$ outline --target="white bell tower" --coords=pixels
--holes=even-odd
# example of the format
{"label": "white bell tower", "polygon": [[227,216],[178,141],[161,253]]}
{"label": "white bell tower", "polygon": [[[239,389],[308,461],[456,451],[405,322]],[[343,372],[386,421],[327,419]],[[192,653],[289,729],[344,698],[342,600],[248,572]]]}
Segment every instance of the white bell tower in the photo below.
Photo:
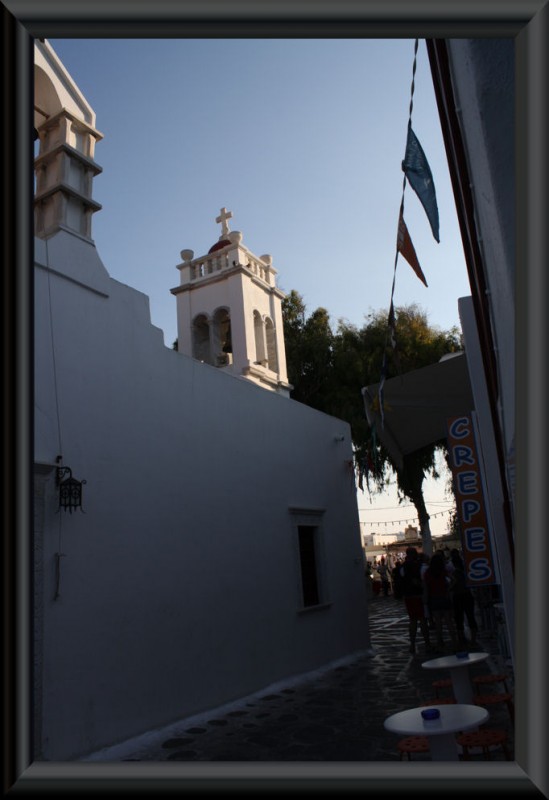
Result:
{"label": "white bell tower", "polygon": [[180,285],[171,290],[177,300],[178,351],[203,362],[254,382],[262,387],[288,397],[291,389],[287,377],[281,302],[286,295],[275,286],[276,273],[270,255],[256,256],[242,244],[242,233],[229,230],[228,221],[233,215],[223,207],[215,222],[222,224],[221,235],[205,256],[195,258],[192,250],[181,250],[182,263],[177,266],[180,272]]}
{"label": "white bell tower", "polygon": [[95,114],[47,41],[35,40],[35,49],[34,85],[35,89],[34,108],[35,139],[39,139],[39,152],[34,162],[36,180],[34,204],[35,214],[35,235],[45,239],[60,230],[66,230],[92,243],[91,226],[92,215],[102,207],[92,199],[93,178],[103,170],[94,160],[95,143],[104,137],[95,128]]}

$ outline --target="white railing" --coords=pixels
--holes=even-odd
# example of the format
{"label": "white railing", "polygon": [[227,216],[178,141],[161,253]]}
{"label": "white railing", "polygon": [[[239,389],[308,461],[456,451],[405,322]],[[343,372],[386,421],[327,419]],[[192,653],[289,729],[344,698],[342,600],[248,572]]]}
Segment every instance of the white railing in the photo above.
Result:
{"label": "white railing", "polygon": [[191,264],[191,279],[193,280],[205,277],[220,271],[229,267],[229,257],[228,252],[220,255],[213,254],[196,260]]}
{"label": "white railing", "polygon": [[268,271],[262,263],[252,258],[248,258],[248,262],[247,266],[252,272],[255,275],[261,279],[269,283],[269,276]]}
{"label": "white railing", "polygon": [[[195,260],[191,264],[190,276],[192,281],[207,277],[237,264],[235,260],[236,253],[226,253],[219,254],[211,254]],[[256,276],[270,285],[273,285],[271,269],[261,261],[243,253],[244,262],[239,265],[246,267]]]}

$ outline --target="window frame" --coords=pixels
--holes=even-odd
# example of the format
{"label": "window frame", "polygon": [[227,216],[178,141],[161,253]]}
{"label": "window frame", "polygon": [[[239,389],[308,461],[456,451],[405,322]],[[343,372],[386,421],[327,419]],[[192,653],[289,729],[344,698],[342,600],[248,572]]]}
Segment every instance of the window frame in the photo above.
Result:
{"label": "window frame", "polygon": [[[326,551],[325,545],[324,518],[325,509],[295,508],[289,508],[292,521],[293,545],[295,554],[297,607],[299,613],[308,612],[326,608],[331,605],[329,594]],[[306,603],[306,589],[304,581],[304,572],[300,544],[300,529],[312,528],[312,535],[317,603]]]}

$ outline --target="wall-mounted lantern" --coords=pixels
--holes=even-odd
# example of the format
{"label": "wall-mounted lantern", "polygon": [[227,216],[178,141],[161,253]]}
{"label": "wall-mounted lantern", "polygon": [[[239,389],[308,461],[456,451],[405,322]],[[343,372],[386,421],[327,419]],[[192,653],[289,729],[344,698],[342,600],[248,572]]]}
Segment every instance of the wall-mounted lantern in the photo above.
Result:
{"label": "wall-mounted lantern", "polygon": [[61,466],[57,468],[57,483],[59,490],[59,507],[69,511],[70,513],[78,508],[84,513],[82,507],[82,487],[86,480],[79,481],[72,477],[72,470],[68,467]]}

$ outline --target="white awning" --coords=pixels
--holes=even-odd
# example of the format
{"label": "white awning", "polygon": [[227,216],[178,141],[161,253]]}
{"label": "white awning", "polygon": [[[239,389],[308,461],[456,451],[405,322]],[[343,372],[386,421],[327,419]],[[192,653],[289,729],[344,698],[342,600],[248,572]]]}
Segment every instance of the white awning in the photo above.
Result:
{"label": "white awning", "polygon": [[437,363],[385,381],[383,393],[384,399],[384,425],[382,429],[378,397],[379,383],[362,388],[366,416],[370,426],[375,423],[376,435],[389,453],[397,466],[402,467],[403,456],[433,442],[447,438],[447,420],[452,417],[472,412],[474,405],[466,358],[462,352],[451,356],[447,356]]}

